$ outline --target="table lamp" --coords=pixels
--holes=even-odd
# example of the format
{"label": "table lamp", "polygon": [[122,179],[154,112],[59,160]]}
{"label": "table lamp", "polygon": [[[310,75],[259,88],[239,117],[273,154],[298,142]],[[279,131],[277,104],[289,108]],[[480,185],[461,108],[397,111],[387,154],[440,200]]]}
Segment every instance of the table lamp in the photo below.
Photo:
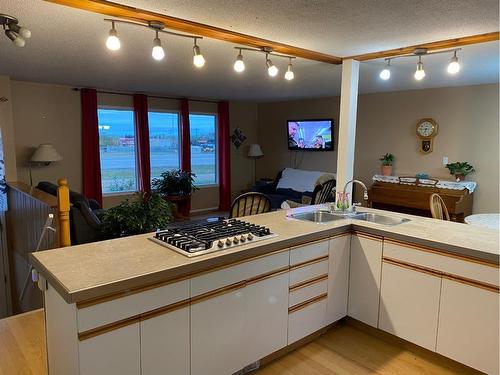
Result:
{"label": "table lamp", "polygon": [[32,175],[32,169],[31,167],[33,163],[42,164],[46,166],[50,165],[53,162],[60,161],[64,158],[57,152],[53,145],[49,143],[44,144],[40,144],[36,150],[31,157],[29,163],[30,182],[30,186],[34,185],[33,184]]}
{"label": "table lamp", "polygon": [[256,160],[264,155],[259,144],[251,144],[249,148],[248,157],[253,159],[254,161],[254,182],[256,179]]}

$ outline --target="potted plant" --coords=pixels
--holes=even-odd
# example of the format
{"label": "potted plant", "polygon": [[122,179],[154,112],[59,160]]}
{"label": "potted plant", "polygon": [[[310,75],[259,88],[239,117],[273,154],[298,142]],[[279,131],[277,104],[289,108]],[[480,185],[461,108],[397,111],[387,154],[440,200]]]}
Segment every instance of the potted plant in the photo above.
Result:
{"label": "potted plant", "polygon": [[131,200],[127,199],[115,207],[111,208],[106,211],[101,219],[101,234],[104,239],[108,239],[122,237],[144,233],[152,232],[158,229],[163,229],[173,218],[171,212],[172,204],[162,198],[159,194],[155,193],[147,196],[143,193],[137,193],[136,198]]}
{"label": "potted plant", "polygon": [[195,173],[178,170],[170,170],[162,173],[159,178],[152,179],[152,191],[161,195],[165,199],[175,204],[173,213],[175,218],[182,219],[189,216],[190,206],[190,197],[193,191],[198,190],[198,189],[194,184]]}
{"label": "potted plant", "polygon": [[394,155],[390,153],[387,153],[384,155],[379,159],[382,163],[382,175],[384,176],[388,176],[392,175],[392,167],[394,160]]}
{"label": "potted plant", "polygon": [[456,180],[457,182],[461,181],[469,174],[475,172],[475,170],[473,166],[467,162],[456,162],[452,163],[446,164],[446,168],[448,168],[450,172],[450,174],[455,175]]}

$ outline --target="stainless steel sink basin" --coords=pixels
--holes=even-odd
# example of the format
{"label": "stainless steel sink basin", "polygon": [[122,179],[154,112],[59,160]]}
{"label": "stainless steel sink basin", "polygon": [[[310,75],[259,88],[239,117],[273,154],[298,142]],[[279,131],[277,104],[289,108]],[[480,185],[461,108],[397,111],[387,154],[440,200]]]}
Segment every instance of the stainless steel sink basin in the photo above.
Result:
{"label": "stainless steel sink basin", "polygon": [[301,220],[309,221],[317,223],[326,223],[331,221],[344,219],[345,217],[337,215],[335,215],[327,211],[316,211],[314,212],[309,212],[292,214],[291,217],[296,219]]}
{"label": "stainless steel sink basin", "polygon": [[371,213],[359,213],[350,217],[353,219],[376,223],[389,226],[393,226],[401,224],[411,220],[404,218],[395,218],[377,214]]}

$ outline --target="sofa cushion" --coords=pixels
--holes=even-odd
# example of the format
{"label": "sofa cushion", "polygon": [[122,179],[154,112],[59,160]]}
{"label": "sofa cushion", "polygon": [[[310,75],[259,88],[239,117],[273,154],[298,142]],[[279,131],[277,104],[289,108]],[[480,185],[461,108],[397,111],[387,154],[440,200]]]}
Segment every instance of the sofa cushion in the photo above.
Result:
{"label": "sofa cushion", "polygon": [[293,200],[300,200],[303,194],[302,192],[296,191],[292,189],[291,189],[280,188],[276,189],[276,194],[285,196]]}
{"label": "sofa cushion", "polygon": [[319,171],[310,171],[290,168],[286,168],[282,171],[282,175],[277,185],[277,189],[292,189],[296,191],[303,192],[310,192],[314,191],[315,186],[318,179],[325,174],[325,172]]}

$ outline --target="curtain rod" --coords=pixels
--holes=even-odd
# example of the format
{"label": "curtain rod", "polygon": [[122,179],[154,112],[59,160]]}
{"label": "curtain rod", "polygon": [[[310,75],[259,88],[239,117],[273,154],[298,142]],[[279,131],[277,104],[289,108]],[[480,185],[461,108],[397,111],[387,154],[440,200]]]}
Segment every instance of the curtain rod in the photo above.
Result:
{"label": "curtain rod", "polygon": [[[106,91],[96,90],[97,93],[104,94],[122,95],[125,96],[133,96],[133,94],[131,93],[118,92]],[[166,96],[150,95],[144,94],[148,97],[151,98],[163,99],[180,100],[184,98],[182,97],[172,97]],[[217,100],[201,99],[196,99],[186,98],[190,101],[197,102],[214,103],[218,103],[221,102]],[[81,88],[75,88],[77,87],[71,89],[74,91],[81,91]]]}

